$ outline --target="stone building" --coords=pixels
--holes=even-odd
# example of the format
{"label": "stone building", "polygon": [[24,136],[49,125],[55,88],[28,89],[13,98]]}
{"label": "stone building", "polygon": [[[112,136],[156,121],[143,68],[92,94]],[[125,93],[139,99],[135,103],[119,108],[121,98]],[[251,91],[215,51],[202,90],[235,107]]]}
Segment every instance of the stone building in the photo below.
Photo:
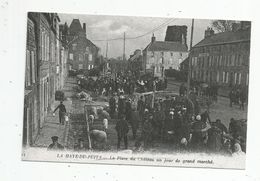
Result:
{"label": "stone building", "polygon": [[135,50],[133,54],[132,54],[128,60],[128,65],[129,69],[134,75],[139,76],[140,76],[142,72],[144,72],[145,67],[143,67],[143,58],[142,51],[138,49],[136,50]]}
{"label": "stone building", "polygon": [[26,55],[25,84],[24,107],[24,118],[23,145],[31,145],[35,140],[41,128],[42,128],[48,112],[53,109],[55,98],[55,91],[62,89],[64,78],[60,71],[60,67],[64,67],[67,62],[61,61],[60,53],[63,48],[59,38],[59,16],[55,13],[39,13],[29,12],[27,19],[27,32]]}
{"label": "stone building", "polygon": [[84,22],[82,27],[79,19],[73,19],[73,20],[68,29],[67,36],[66,34],[68,41],[68,52],[69,50],[68,59],[70,65],[69,69],[79,70],[86,69],[84,70],[89,69],[87,70],[94,68],[95,65],[98,58],[99,48],[88,39],[87,40],[86,29],[86,25]]}
{"label": "stone building", "polygon": [[144,50],[143,53],[143,62],[145,69],[146,72],[152,72],[155,77],[164,77],[165,68],[166,69],[172,69],[179,70],[181,62],[188,57],[188,50],[187,46],[185,42],[173,41],[156,41],[156,39],[154,35],[153,35],[151,39],[151,41]]}
{"label": "stone building", "polygon": [[249,71],[250,37],[250,23],[246,22],[241,22],[239,26],[241,28],[236,27],[233,31],[214,34],[214,31],[209,27],[205,32],[205,38],[195,45],[192,49],[190,54],[191,62],[191,78],[193,81],[204,82],[210,84],[218,85],[224,89],[229,90],[230,88],[238,86],[247,87],[249,82]]}
{"label": "stone building", "polygon": [[129,71],[128,66],[128,61],[123,60],[122,57],[118,57],[117,59],[113,58],[110,58],[108,61],[108,69],[111,73],[113,79],[114,78],[119,74],[123,74]]}
{"label": "stone building", "polygon": [[39,121],[40,117],[39,110],[39,99],[38,78],[37,67],[39,66],[36,57],[37,59],[37,46],[36,41],[37,37],[36,32],[36,25],[34,21],[34,17],[32,16],[28,16],[27,21],[27,31],[26,52],[25,75],[25,80],[24,103],[24,111],[23,134],[23,145],[30,145],[32,142],[36,137],[38,133],[40,125]]}

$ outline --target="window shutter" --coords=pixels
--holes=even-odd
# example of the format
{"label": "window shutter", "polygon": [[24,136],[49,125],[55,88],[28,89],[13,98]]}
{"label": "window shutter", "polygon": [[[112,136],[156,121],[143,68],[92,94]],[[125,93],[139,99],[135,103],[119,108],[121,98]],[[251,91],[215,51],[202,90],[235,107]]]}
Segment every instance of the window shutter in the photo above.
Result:
{"label": "window shutter", "polygon": [[35,83],[35,56],[34,58],[35,54],[34,56],[34,51],[31,51],[31,71],[32,75],[30,76],[32,76],[31,80],[32,78],[32,83]]}
{"label": "window shutter", "polygon": [[25,79],[25,83],[26,87],[29,86],[30,86],[30,68],[29,70],[30,62],[30,52],[28,49],[26,52],[26,66]]}

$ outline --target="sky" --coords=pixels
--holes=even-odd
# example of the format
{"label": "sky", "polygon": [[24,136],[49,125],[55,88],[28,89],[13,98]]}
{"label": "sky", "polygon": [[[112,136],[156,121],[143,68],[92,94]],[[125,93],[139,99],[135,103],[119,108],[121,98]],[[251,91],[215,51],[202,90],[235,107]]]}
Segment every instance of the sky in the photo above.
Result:
{"label": "sky", "polygon": [[[125,31],[126,39],[125,49],[126,53],[126,59],[137,49],[143,49],[150,43],[153,32],[150,32],[161,25],[164,25],[159,28],[154,33],[156,40],[160,41],[164,41],[165,36],[166,32],[167,26],[174,25],[186,25],[188,28],[187,37],[187,41],[188,47],[190,44],[191,25],[192,19],[169,18],[159,17],[145,17],[123,16],[116,16],[94,15],[65,14],[59,14],[62,23],[67,22],[68,26],[70,25],[73,19],[80,19],[81,25],[86,22],[86,30],[87,38],[100,48],[100,53],[105,56],[106,53],[106,39],[123,38],[124,33]],[[212,20],[203,20],[195,19],[194,25],[193,46],[204,38],[204,32],[208,26],[210,26]],[[116,58],[123,55],[123,39],[119,40],[113,41],[108,41],[108,58]],[[128,38],[136,37],[144,34],[148,34],[140,38],[134,39],[127,39]],[[95,41],[97,40],[105,40],[105,41]]]}

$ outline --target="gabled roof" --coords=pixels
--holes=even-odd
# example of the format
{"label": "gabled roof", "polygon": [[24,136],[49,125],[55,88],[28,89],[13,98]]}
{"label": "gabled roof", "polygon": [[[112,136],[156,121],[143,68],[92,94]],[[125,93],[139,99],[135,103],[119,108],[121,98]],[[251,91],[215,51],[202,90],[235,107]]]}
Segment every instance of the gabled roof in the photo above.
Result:
{"label": "gabled roof", "polygon": [[79,36],[78,37],[73,40],[72,40],[70,44],[73,44],[75,42],[83,42],[86,46],[90,46],[94,47],[98,49],[98,48],[95,44],[85,37]]}
{"label": "gabled roof", "polygon": [[72,23],[70,25],[69,30],[70,34],[78,34],[80,32],[84,32],[84,31],[79,20],[80,19],[73,19]]}
{"label": "gabled roof", "polygon": [[245,29],[247,30],[240,30],[233,32],[234,31],[219,33],[215,34],[202,40],[193,47],[198,47],[210,45],[221,44],[229,43],[243,41],[250,41],[250,29]]}
{"label": "gabled roof", "polygon": [[151,42],[145,49],[145,51],[171,51],[180,52],[184,52],[188,51],[188,50],[187,46],[179,42],[162,41],[153,41],[155,42]]}

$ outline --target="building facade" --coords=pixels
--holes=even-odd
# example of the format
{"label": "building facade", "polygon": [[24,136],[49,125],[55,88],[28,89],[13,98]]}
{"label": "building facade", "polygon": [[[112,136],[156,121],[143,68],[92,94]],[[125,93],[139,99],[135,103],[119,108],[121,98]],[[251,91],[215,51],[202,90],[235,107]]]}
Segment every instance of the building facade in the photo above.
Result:
{"label": "building facade", "polygon": [[155,77],[164,77],[164,73],[166,69],[172,69],[179,70],[181,62],[188,57],[188,49],[185,43],[169,41],[156,41],[155,37],[153,36],[150,43],[148,45],[144,50],[143,53],[144,58],[143,61],[145,69],[148,72],[152,72]]}
{"label": "building facade", "polygon": [[66,61],[60,61],[61,45],[58,38],[59,34],[59,16],[55,13],[37,13],[29,12],[27,20],[27,34],[26,55],[25,84],[24,107],[24,120],[23,143],[24,146],[33,144],[41,128],[42,128],[48,112],[53,109],[55,98],[55,91],[62,89],[62,81],[66,81],[64,77],[61,79],[61,74],[57,67],[66,67]]}
{"label": "building facade", "polygon": [[204,82],[210,84],[219,85],[220,87],[228,89],[239,86],[240,87],[247,87],[249,82],[249,66],[250,44],[250,26],[246,26],[232,31],[215,34],[213,30],[209,28],[205,31],[205,38],[193,47],[190,54],[191,63],[191,78],[193,81]]}
{"label": "building facade", "polygon": [[136,76],[138,77],[139,76],[144,72],[145,68],[143,65],[143,58],[142,51],[138,49],[134,51],[133,55],[130,55],[130,58],[128,60],[128,67],[131,72]]}
{"label": "building facade", "polygon": [[68,40],[68,60],[70,64],[69,70],[70,69],[79,70],[86,69],[84,70],[89,70],[95,67],[98,59],[98,56],[99,48],[88,39],[87,40],[86,29],[86,25],[84,22],[82,27],[80,22],[79,19],[74,19],[69,27],[67,34]]}
{"label": "building facade", "polygon": [[113,58],[109,59],[107,63],[108,71],[112,73],[111,74],[112,78],[114,78],[119,74],[123,74],[129,71],[128,66],[129,66],[128,61],[122,59],[122,57],[118,57],[117,59]]}
{"label": "building facade", "polygon": [[36,137],[38,133],[40,124],[39,123],[39,97],[38,80],[37,82],[38,77],[37,73],[38,67],[37,56],[38,50],[37,52],[36,35],[36,25],[34,21],[34,17],[29,17],[28,15],[27,22],[27,31],[26,52],[25,75],[25,80],[24,103],[24,119],[23,126],[24,124],[23,137],[23,145],[30,145],[32,142]]}

